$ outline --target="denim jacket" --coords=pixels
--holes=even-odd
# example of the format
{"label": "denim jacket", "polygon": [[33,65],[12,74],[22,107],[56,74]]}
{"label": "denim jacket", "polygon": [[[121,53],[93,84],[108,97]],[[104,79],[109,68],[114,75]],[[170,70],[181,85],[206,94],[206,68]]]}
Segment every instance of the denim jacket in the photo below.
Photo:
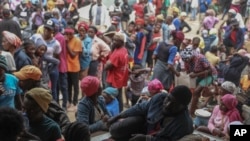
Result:
{"label": "denim jacket", "polygon": [[153,136],[149,136],[150,140],[151,141],[162,141],[177,140],[181,138],[186,135],[191,134],[193,131],[193,123],[191,118],[188,113],[187,109],[178,115],[170,117],[171,116],[168,117],[162,114],[163,104],[165,97],[169,94],[163,93],[162,94],[158,94],[152,97],[150,101],[137,104],[120,114],[124,118],[134,116],[142,116],[146,118],[148,131],[152,130],[152,126],[153,128],[156,127],[160,122],[161,129]]}
{"label": "denim jacket", "polygon": [[[77,118],[75,119],[79,122],[82,122],[88,125],[89,125],[90,132],[92,133],[94,132],[103,130],[103,125],[104,125],[102,120],[100,120],[96,122],[94,121],[95,119],[95,112],[94,105],[92,101],[89,97],[83,97],[85,98],[81,99],[78,105]],[[99,96],[97,101],[100,106],[100,107],[104,113],[104,115],[108,115],[109,117],[109,114],[107,110],[105,105],[104,98],[101,96]]]}

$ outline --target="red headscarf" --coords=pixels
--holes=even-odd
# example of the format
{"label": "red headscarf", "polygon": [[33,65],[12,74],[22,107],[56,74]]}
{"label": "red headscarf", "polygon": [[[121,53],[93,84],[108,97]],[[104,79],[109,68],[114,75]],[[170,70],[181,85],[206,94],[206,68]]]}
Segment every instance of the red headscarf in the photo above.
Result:
{"label": "red headscarf", "polygon": [[100,86],[100,80],[96,77],[92,76],[88,76],[86,77],[81,80],[81,82],[80,86],[82,91],[85,95],[89,97],[92,96],[97,93]]}
{"label": "red headscarf", "polygon": [[144,25],[145,21],[144,23],[144,19],[138,18],[135,20],[135,24],[142,25]]}
{"label": "red headscarf", "polygon": [[88,25],[88,24],[84,22],[80,22],[78,25],[78,31],[80,28],[84,28],[86,32],[87,31],[88,31],[89,26]]}
{"label": "red headscarf", "polygon": [[230,94],[228,94],[224,95],[221,99],[221,102],[227,107],[228,111],[226,114],[229,118],[229,120],[230,122],[235,121],[241,121],[241,122],[243,121],[237,108],[236,107],[238,103],[238,102],[235,96],[234,96]]}
{"label": "red headscarf", "polygon": [[74,34],[74,29],[70,28],[66,28],[64,31],[65,33],[69,33]]}

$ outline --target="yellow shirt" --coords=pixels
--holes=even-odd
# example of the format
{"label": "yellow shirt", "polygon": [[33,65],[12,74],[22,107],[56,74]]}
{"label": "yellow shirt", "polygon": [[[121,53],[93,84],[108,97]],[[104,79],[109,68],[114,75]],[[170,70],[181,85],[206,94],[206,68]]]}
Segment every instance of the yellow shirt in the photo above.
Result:
{"label": "yellow shirt", "polygon": [[241,85],[243,90],[245,91],[249,89],[250,87],[250,80],[248,79],[248,75],[244,75],[241,79]]}
{"label": "yellow shirt", "polygon": [[219,63],[220,59],[219,57],[208,51],[209,52],[206,52],[205,56],[212,66],[215,66]]}

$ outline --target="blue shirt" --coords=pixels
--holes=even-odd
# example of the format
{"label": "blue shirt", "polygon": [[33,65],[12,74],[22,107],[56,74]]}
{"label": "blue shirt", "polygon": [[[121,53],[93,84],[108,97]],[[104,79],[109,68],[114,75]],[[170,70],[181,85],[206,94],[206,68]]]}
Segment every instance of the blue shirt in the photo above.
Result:
{"label": "blue shirt", "polygon": [[109,114],[110,114],[111,117],[115,116],[119,114],[119,103],[117,99],[115,98],[113,101],[108,104],[106,104],[106,109],[107,109]]}
{"label": "blue shirt", "polygon": [[9,74],[5,74],[5,80],[3,86],[4,84],[4,89],[5,89],[4,93],[1,95],[0,96],[0,107],[6,106],[8,107],[15,108],[15,104],[14,101],[15,97],[17,94],[21,94],[22,92],[22,91],[18,85],[18,79],[13,75]]}
{"label": "blue shirt", "polygon": [[207,11],[208,7],[211,3],[211,0],[199,0],[200,9],[200,13],[205,13]]}
{"label": "blue shirt", "polygon": [[173,21],[173,25],[175,26],[177,32],[178,31],[179,31],[181,26],[181,22],[179,18],[175,18]]}
{"label": "blue shirt", "polygon": [[162,30],[163,36],[162,37],[164,42],[167,43],[168,43],[170,36],[170,31],[169,27],[166,23],[162,23]]}

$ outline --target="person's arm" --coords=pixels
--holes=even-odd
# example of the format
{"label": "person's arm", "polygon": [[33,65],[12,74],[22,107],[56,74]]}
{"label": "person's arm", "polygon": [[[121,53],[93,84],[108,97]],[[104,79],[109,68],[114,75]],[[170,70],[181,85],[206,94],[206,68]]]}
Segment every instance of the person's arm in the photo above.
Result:
{"label": "person's arm", "polygon": [[240,29],[241,31],[241,33],[236,35],[238,35],[237,49],[237,50],[242,48],[244,44],[245,39],[244,38],[244,33],[242,29]]}
{"label": "person's arm", "polygon": [[191,28],[187,22],[183,21],[183,30],[185,26],[187,29],[184,33],[187,33],[191,31]]}
{"label": "person's arm", "polygon": [[111,51],[109,46],[104,42],[100,43],[98,43],[98,45],[100,52],[100,58],[98,59],[100,59],[104,58],[108,56],[110,52]]}
{"label": "person's arm", "polygon": [[140,51],[138,55],[138,58],[141,59],[143,58],[144,53],[146,45],[146,36],[144,35],[141,42]]}
{"label": "person's arm", "polygon": [[113,66],[113,65],[109,59],[104,66],[104,69],[107,70],[111,69]]}
{"label": "person's arm", "polygon": [[101,120],[99,120],[99,121],[92,124],[90,124],[89,117],[90,119],[89,115],[90,117],[90,108],[91,108],[89,104],[88,103],[80,102],[78,106],[77,115],[76,120],[79,122],[85,123],[85,124],[89,125],[89,129],[91,133],[95,132],[96,131],[101,130],[104,124],[105,123]]}

